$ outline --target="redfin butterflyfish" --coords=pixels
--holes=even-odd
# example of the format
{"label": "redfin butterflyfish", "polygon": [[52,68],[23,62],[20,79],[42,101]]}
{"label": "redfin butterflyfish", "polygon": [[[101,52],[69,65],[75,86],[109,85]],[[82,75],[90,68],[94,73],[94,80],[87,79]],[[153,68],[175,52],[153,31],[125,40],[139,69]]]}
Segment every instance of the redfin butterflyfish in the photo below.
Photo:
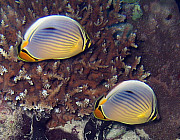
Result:
{"label": "redfin butterflyfish", "polygon": [[94,114],[96,118],[104,120],[118,121],[119,122],[132,125],[136,124],[140,124],[148,122],[154,120],[159,117],[157,109],[157,100],[155,94],[151,88],[151,87],[146,84],[143,82],[136,80],[128,80],[120,83],[111,90],[107,95],[108,96],[103,96],[98,99],[95,104],[94,110]]}
{"label": "redfin butterflyfish", "polygon": [[18,58],[24,61],[29,62],[36,62],[48,59],[64,59],[69,58],[78,54],[84,51],[86,49],[84,48],[89,48],[91,44],[91,41],[89,37],[85,31],[78,22],[71,18],[66,16],[60,15],[52,15],[50,16],[42,17],[29,27],[25,34],[23,39],[19,46],[17,48]]}

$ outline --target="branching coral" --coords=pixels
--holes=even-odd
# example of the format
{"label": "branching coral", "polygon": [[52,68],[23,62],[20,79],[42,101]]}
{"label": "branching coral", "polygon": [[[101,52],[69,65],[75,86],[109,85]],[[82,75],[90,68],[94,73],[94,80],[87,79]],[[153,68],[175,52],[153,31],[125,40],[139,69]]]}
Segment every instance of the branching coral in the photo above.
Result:
{"label": "branching coral", "polygon": [[[130,47],[138,48],[135,44],[135,33],[132,33],[132,25],[128,24],[121,24],[126,18],[126,16],[121,14],[121,4],[120,0],[115,1],[107,0],[97,0],[93,1],[87,0],[76,1],[70,0],[68,1],[64,0],[60,1],[56,0],[48,1],[43,0],[37,1],[25,1],[21,0],[17,1],[8,0],[6,1],[2,0],[0,4],[3,5],[0,16],[1,20],[0,32],[1,36],[0,51],[2,55],[0,59],[1,64],[6,68],[8,72],[4,73],[3,77],[4,83],[0,85],[4,99],[10,100],[15,104],[22,106],[26,109],[34,109],[40,111],[45,111],[54,109],[52,112],[52,119],[49,123],[48,127],[52,127],[64,124],[68,121],[81,119],[83,116],[88,115],[92,112],[94,103],[97,98],[103,94],[105,94],[117,83],[129,79],[138,79],[143,81],[149,74],[149,73],[144,72],[142,65],[139,69],[136,69],[141,57],[136,57],[132,64],[126,64],[125,62],[126,56],[130,55]],[[22,33],[37,19],[40,17],[54,14],[61,14],[69,16],[78,21],[88,33],[93,43],[91,47],[84,52],[72,58],[64,60],[49,60],[37,63],[27,63],[17,60],[14,47],[19,43],[22,38],[21,32]]]}
{"label": "branching coral", "polygon": [[11,139],[9,138],[14,137],[20,134],[21,132],[22,115],[21,113],[22,113],[20,108],[15,110],[12,110],[12,107],[4,102],[0,100],[0,117],[1,115],[0,120],[0,139]]}

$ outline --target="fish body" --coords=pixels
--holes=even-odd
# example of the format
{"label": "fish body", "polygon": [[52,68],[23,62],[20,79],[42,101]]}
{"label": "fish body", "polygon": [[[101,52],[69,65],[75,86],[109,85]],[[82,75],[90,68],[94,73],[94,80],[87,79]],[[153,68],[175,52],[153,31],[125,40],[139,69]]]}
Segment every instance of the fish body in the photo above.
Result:
{"label": "fish body", "polygon": [[157,110],[157,102],[155,94],[151,88],[146,84],[140,81],[136,80],[130,80],[122,82],[112,89],[107,95],[108,96],[103,96],[98,99],[95,104],[95,108],[94,113],[95,117],[104,120],[111,120],[116,121],[127,124],[132,124],[130,125],[136,124],[140,124],[145,123],[149,121],[151,121],[159,117]]}
{"label": "fish body", "polygon": [[84,48],[89,48],[91,44],[91,40],[87,34],[78,22],[71,18],[66,16],[60,15],[53,15],[49,16],[43,17],[39,19],[33,24],[32,24],[26,32],[24,36],[24,38],[21,43],[18,47],[18,56],[21,60],[29,62],[36,62],[48,59],[64,59],[69,58],[78,54],[84,51],[86,49]]}

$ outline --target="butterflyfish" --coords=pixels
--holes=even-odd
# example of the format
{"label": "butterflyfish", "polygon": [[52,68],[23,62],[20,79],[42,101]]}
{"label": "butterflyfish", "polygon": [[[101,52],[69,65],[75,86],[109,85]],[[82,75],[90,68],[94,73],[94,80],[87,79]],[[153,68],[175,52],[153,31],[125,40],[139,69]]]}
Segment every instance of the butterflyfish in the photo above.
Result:
{"label": "butterflyfish", "polygon": [[91,44],[91,41],[88,35],[78,22],[71,18],[66,16],[60,15],[53,15],[49,16],[43,17],[39,19],[29,27],[25,34],[23,39],[19,46],[17,48],[18,58],[24,61],[29,62],[36,62],[48,59],[64,59],[69,58],[78,54],[84,51],[86,49],[84,48],[89,48]]}
{"label": "butterflyfish", "polygon": [[95,104],[94,111],[94,116],[99,119],[106,120],[117,121],[123,123],[132,125],[145,123],[149,121],[152,121],[159,117],[157,109],[157,100],[155,94],[151,88],[151,87],[146,84],[143,82],[136,80],[128,80],[120,83],[111,90],[107,95],[108,96],[103,96],[98,99]]}

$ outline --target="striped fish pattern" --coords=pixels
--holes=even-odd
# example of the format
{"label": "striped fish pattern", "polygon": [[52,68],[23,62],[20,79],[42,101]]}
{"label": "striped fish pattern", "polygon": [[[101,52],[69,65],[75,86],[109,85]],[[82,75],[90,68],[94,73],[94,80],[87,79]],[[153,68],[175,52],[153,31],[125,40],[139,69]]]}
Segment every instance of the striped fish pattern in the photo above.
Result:
{"label": "striped fish pattern", "polygon": [[95,107],[94,115],[98,118],[105,120],[112,120],[127,124],[139,124],[147,122],[151,120],[153,120],[158,117],[157,109],[157,105],[156,97],[152,89],[146,84],[140,81],[136,80],[129,80],[121,83],[111,90],[106,97],[101,97],[100,101],[97,101]]}
{"label": "striped fish pattern", "polygon": [[50,15],[52,16],[48,16],[41,18],[34,23],[27,31],[24,36],[24,40],[22,42],[19,46],[18,51],[18,55],[21,60],[34,62],[35,61],[40,61],[48,59],[64,59],[69,58],[80,53],[85,50],[85,48],[90,46],[91,42],[90,39],[85,31],[84,31],[79,23],[69,17],[60,15]]}

